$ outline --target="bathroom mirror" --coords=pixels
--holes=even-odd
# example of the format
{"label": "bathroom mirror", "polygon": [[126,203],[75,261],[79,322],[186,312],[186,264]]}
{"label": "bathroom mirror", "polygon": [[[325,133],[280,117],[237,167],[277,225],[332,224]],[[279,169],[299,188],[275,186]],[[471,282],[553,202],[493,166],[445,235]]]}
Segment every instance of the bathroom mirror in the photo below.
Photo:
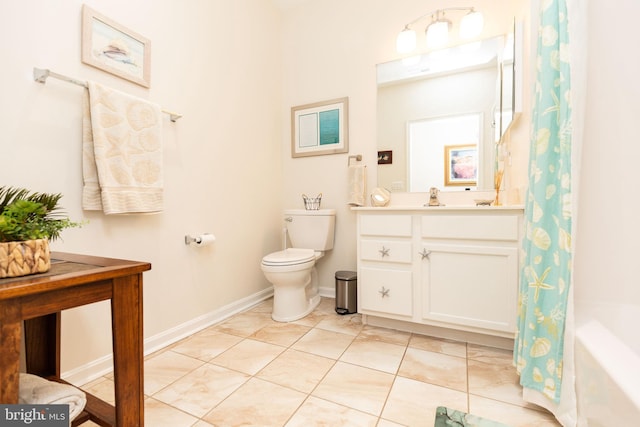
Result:
{"label": "bathroom mirror", "polygon": [[507,130],[516,115],[516,75],[518,36],[513,21],[508,32],[503,35],[377,65],[377,111],[378,185],[393,192],[427,192],[431,186],[445,191],[493,189],[496,143]]}

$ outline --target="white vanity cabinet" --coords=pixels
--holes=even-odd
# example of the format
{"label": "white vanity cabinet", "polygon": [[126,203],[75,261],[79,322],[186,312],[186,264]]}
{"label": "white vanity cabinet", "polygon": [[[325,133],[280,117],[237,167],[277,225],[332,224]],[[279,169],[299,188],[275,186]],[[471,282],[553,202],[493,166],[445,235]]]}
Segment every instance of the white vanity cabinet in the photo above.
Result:
{"label": "white vanity cabinet", "polygon": [[356,208],[358,216],[358,306],[365,322],[398,328],[398,323],[386,325],[378,320],[388,319],[410,325],[427,325],[439,328],[513,339],[515,329],[519,267],[518,258],[522,225],[522,209],[505,207],[439,207],[426,209]]}

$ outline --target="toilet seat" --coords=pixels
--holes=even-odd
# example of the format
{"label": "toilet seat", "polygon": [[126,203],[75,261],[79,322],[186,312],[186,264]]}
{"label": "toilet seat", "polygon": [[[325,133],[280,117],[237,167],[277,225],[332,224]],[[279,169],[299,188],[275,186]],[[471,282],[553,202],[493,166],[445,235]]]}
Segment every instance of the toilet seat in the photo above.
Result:
{"label": "toilet seat", "polygon": [[310,261],[314,261],[316,257],[314,249],[289,248],[284,250],[268,254],[262,260],[262,264],[266,266],[289,266],[307,263]]}

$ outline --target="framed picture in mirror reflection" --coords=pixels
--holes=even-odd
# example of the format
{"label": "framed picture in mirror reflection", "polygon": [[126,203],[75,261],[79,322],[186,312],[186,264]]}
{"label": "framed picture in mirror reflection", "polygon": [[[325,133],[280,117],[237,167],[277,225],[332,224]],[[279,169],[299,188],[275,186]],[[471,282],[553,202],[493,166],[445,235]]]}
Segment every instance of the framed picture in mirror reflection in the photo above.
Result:
{"label": "framed picture in mirror reflection", "polygon": [[448,145],[444,147],[445,179],[445,186],[476,186],[478,173],[478,148],[477,144],[469,144],[467,145]]}

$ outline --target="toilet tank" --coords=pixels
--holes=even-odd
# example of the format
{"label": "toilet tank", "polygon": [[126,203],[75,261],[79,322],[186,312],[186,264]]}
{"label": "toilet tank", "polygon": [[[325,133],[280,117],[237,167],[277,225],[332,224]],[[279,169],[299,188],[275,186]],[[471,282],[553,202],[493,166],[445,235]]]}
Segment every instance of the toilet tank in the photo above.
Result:
{"label": "toilet tank", "polygon": [[305,209],[293,209],[284,211],[284,217],[287,230],[291,244],[294,248],[312,249],[316,251],[322,251],[331,250],[334,244],[335,224],[335,209],[303,210]]}

